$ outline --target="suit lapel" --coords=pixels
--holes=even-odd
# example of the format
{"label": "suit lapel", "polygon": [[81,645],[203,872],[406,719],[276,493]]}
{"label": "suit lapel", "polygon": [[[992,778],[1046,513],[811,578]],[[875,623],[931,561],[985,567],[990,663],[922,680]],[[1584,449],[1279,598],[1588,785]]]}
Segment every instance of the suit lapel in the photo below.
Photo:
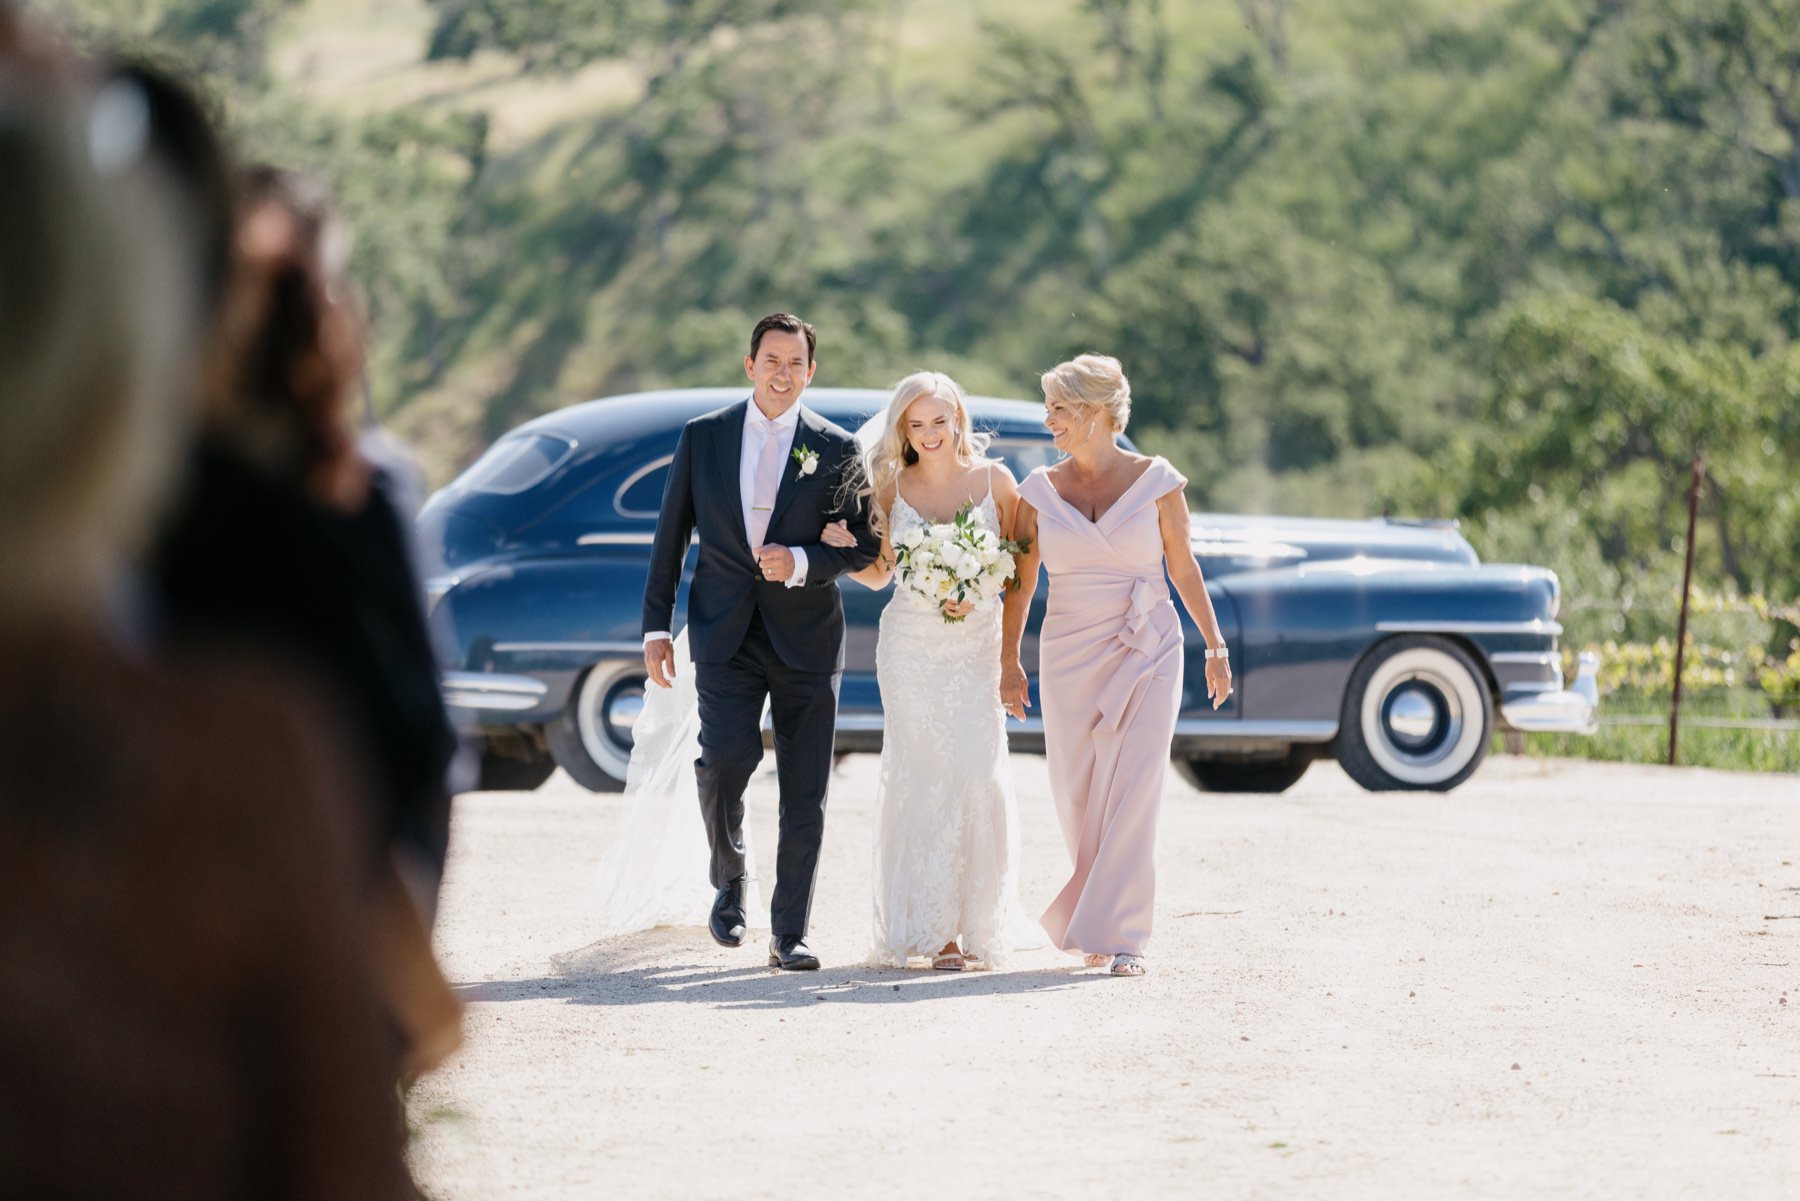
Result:
{"label": "suit lapel", "polygon": [[748,532],[744,524],[742,490],[740,478],[741,457],[747,406],[752,402],[746,399],[730,409],[715,444],[718,456],[715,478],[723,482],[721,500],[728,505],[729,526],[736,531],[740,545],[749,553]]}
{"label": "suit lapel", "polygon": [[794,452],[806,449],[822,454],[822,436],[817,427],[819,420],[803,405],[799,411],[794,440],[783,468],[783,474],[771,515],[770,528],[774,527],[796,490],[800,475],[800,463],[793,458]]}

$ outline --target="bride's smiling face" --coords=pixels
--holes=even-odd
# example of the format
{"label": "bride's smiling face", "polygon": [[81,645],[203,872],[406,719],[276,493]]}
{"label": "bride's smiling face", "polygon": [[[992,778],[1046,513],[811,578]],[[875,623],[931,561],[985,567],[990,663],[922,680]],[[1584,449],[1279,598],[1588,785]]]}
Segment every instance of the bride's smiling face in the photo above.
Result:
{"label": "bride's smiling face", "polygon": [[934,395],[926,395],[913,402],[902,417],[901,429],[910,445],[923,461],[941,455],[953,455],[955,450],[956,410],[952,403]]}

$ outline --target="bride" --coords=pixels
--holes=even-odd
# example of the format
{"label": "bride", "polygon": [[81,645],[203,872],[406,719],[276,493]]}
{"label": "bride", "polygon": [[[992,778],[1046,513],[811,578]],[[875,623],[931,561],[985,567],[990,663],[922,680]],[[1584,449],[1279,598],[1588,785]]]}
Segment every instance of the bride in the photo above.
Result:
{"label": "bride", "polygon": [[[885,722],[878,792],[879,825],[875,847],[873,964],[903,967],[911,956],[927,956],[939,970],[1004,966],[1012,949],[1040,941],[1026,932],[1017,901],[1018,830],[1000,691],[1001,604],[948,602],[937,612],[920,608],[896,588],[880,619],[876,659]],[[942,373],[920,372],[900,380],[886,409],[858,433],[865,455],[864,492],[882,548],[875,564],[848,577],[879,590],[895,575],[894,542],[915,527],[951,520],[965,506],[998,537],[1008,537],[1018,506],[1017,483],[1003,463],[985,458],[988,437],[975,432],[959,385]],[[851,536],[838,523],[826,528],[823,542],[848,545]]]}
{"label": "bride", "polygon": [[[1010,951],[1043,942],[1019,909],[1017,896],[1018,830],[1000,695],[1001,605],[949,605],[941,614],[916,608],[896,591],[880,618],[876,666],[885,719],[878,797],[879,821],[875,850],[873,964],[903,967],[911,956],[926,956],[940,970],[1005,966]],[[600,862],[597,937],[605,938],[667,925],[704,925],[714,895],[706,873],[706,839],[693,797],[699,723],[685,631],[675,639],[675,687],[648,690],[636,727],[626,790],[630,802],[619,837]],[[1000,537],[1009,535],[1019,504],[1016,480],[1002,463],[984,458],[988,437],[975,433],[960,387],[942,373],[919,372],[901,381],[885,409],[857,431],[865,460],[862,487],[883,545],[875,565],[851,577],[878,590],[894,576],[893,539],[913,526],[951,517],[966,504]],[[840,546],[853,541],[841,522],[826,527],[822,540]]]}

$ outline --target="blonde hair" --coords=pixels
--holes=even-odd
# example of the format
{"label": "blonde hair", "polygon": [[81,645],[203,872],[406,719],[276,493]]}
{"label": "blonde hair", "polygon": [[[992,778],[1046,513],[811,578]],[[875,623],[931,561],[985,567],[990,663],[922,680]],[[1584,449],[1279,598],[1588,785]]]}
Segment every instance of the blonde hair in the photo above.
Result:
{"label": "blonde hair", "polygon": [[1130,386],[1118,359],[1106,355],[1084,353],[1041,374],[1040,382],[1047,403],[1058,400],[1085,410],[1100,408],[1108,415],[1115,433],[1124,431],[1129,421],[1131,406]]}
{"label": "blonde hair", "polygon": [[869,501],[871,527],[879,538],[887,528],[889,515],[881,500],[891,487],[897,489],[897,479],[903,468],[918,461],[918,454],[911,446],[903,427],[906,413],[917,400],[932,396],[951,406],[953,413],[952,432],[956,461],[967,468],[984,459],[991,435],[975,432],[965,395],[959,385],[946,374],[922,370],[899,381],[884,412],[880,436],[864,454],[860,495]]}
{"label": "blonde hair", "polygon": [[185,424],[178,367],[193,308],[174,241],[164,229],[129,227],[124,214],[134,208],[158,224],[168,220],[167,199],[128,174],[102,177],[88,151],[88,123],[107,118],[106,104],[127,102],[102,90],[90,106],[78,97],[0,87],[0,263],[0,449],[0,563],[0,618],[40,619],[56,609],[91,609],[147,536],[168,482]]}

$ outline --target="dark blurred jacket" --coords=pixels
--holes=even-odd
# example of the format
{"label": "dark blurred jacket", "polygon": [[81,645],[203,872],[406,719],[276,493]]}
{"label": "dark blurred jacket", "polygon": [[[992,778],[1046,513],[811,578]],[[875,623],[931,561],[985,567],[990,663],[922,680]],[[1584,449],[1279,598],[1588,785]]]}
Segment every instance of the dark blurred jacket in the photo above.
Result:
{"label": "dark blurred jacket", "polygon": [[402,524],[378,471],[366,504],[349,516],[313,505],[296,488],[280,482],[221,448],[202,442],[190,478],[153,561],[152,576],[167,636],[177,646],[236,646],[280,656],[319,681],[351,735],[352,750],[375,783],[379,843],[429,869],[434,887],[447,853],[449,818],[448,766],[457,746],[438,688],[438,671]]}

